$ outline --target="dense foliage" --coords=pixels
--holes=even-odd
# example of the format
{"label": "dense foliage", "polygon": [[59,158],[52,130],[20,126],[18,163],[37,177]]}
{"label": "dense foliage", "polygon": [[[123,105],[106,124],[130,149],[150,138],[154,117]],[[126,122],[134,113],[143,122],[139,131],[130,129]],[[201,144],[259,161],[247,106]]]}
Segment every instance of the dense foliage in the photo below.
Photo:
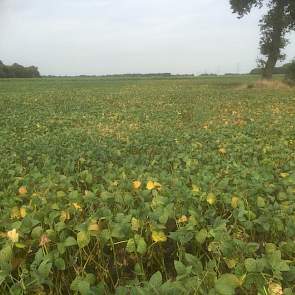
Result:
{"label": "dense foliage", "polygon": [[291,61],[293,62],[289,64],[286,69],[285,77],[286,81],[293,85],[295,85],[295,61]]}
{"label": "dense foliage", "polygon": [[241,17],[249,13],[253,7],[266,8],[266,12],[260,21],[261,36],[260,43],[260,50],[262,57],[259,61],[259,63],[263,69],[262,73],[264,78],[271,78],[277,61],[284,60],[285,56],[282,52],[288,42],[286,38],[286,34],[295,28],[295,0],[230,0],[231,7],[234,13],[236,13]]}
{"label": "dense foliage", "polygon": [[27,78],[40,77],[40,74],[37,67],[33,66],[27,67],[25,67],[16,63],[10,66],[8,65],[4,65],[1,60],[0,63],[0,78]]}
{"label": "dense foliage", "polygon": [[295,112],[294,89],[248,89],[242,84],[254,80],[244,76],[183,79],[129,79],[60,79],[0,80],[0,268],[0,284],[1,294],[186,294],[284,294],[293,294],[295,283]]}
{"label": "dense foliage", "polygon": [[[288,67],[289,67],[291,63],[287,63],[283,65],[278,67],[274,67],[273,72],[273,74],[280,75],[285,75],[287,73]],[[260,76],[263,72],[263,68],[255,68],[250,71],[251,76],[252,75],[257,75],[258,73]]]}

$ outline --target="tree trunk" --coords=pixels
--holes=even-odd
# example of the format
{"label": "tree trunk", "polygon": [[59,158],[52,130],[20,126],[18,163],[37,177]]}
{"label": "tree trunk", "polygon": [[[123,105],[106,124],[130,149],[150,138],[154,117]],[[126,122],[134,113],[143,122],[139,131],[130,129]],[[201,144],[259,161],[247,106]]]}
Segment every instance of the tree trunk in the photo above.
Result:
{"label": "tree trunk", "polygon": [[[285,45],[284,34],[285,25],[284,22],[284,14],[285,0],[277,0],[272,12],[265,18],[265,24],[261,27],[266,32],[264,37],[265,37],[264,43],[262,44],[263,50],[262,48],[262,53],[267,56],[267,60],[265,63],[262,73],[262,79],[271,79],[273,72],[275,66],[278,60],[282,59],[281,50]],[[272,32],[267,32],[270,30]]]}
{"label": "tree trunk", "polygon": [[269,55],[262,72],[262,78],[265,79],[272,79],[273,71],[278,59],[278,57]]}

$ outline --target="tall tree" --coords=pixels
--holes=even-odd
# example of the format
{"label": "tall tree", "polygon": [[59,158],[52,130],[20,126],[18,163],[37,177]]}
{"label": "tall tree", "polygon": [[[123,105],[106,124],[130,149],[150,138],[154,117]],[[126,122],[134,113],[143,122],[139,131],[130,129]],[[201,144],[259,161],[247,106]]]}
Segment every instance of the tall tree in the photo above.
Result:
{"label": "tall tree", "polygon": [[260,50],[262,57],[259,62],[263,69],[262,74],[264,78],[268,79],[272,78],[273,69],[278,61],[284,60],[285,56],[283,50],[287,44],[286,34],[295,28],[295,0],[230,0],[231,7],[234,13],[237,13],[239,17],[242,17],[250,12],[253,7],[263,8],[263,6],[267,8],[267,11],[260,21],[261,38],[260,41]]}

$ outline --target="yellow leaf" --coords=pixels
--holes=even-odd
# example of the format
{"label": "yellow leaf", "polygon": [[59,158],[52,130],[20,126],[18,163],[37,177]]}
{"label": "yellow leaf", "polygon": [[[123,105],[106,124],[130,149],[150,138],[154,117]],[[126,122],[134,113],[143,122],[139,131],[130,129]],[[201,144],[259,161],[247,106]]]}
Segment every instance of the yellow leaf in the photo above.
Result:
{"label": "yellow leaf", "polygon": [[285,172],[286,173],[283,172],[279,174],[281,175],[280,176],[283,178],[285,178],[289,176],[289,174]]}
{"label": "yellow leaf", "polygon": [[133,217],[132,216],[131,223],[131,227],[133,231],[138,231],[140,227],[140,221],[137,219]]}
{"label": "yellow leaf", "polygon": [[167,241],[167,237],[163,231],[153,231],[152,234],[152,238],[154,242],[163,242]]}
{"label": "yellow leaf", "polygon": [[139,189],[141,185],[141,182],[138,180],[134,181],[133,181],[132,185],[133,189]]}
{"label": "yellow leaf", "polygon": [[26,210],[26,208],[25,207],[21,207],[19,211],[20,211],[20,215],[22,219],[23,218],[27,215]]}
{"label": "yellow leaf", "polygon": [[72,203],[72,204],[76,210],[82,211],[82,207],[77,203]]}
{"label": "yellow leaf", "polygon": [[68,211],[61,211],[60,217],[60,221],[65,222],[65,221],[70,219],[70,215]]}
{"label": "yellow leaf", "polygon": [[224,155],[225,153],[226,155],[226,149],[224,148],[220,148],[219,151],[219,153]]}
{"label": "yellow leaf", "polygon": [[197,193],[200,192],[200,188],[196,185],[193,184],[192,187],[192,191]]}
{"label": "yellow leaf", "polygon": [[100,227],[98,223],[95,221],[93,221],[89,224],[88,229],[90,231],[96,231],[96,232],[100,231]]}
{"label": "yellow leaf", "polygon": [[209,193],[207,197],[207,202],[211,205],[215,204],[216,202],[216,197],[213,193]]}
{"label": "yellow leaf", "polygon": [[185,223],[189,220],[188,219],[186,215],[183,215],[178,219],[178,223]]}
{"label": "yellow leaf", "polygon": [[13,243],[17,243],[19,240],[19,235],[16,230],[17,229],[13,229],[13,230],[7,232],[7,236],[9,240],[10,239]]}
{"label": "yellow leaf", "polygon": [[27,190],[25,186],[21,186],[18,190],[19,194],[22,196],[27,194]]}
{"label": "yellow leaf", "polygon": [[239,199],[238,197],[234,196],[233,198],[232,196],[231,203],[232,208],[237,208],[238,207]]}
{"label": "yellow leaf", "polygon": [[21,217],[20,215],[20,211],[18,207],[13,207],[10,212],[10,217],[13,219],[17,219]]}
{"label": "yellow leaf", "polygon": [[269,295],[283,295],[283,291],[282,287],[279,283],[271,282],[270,281],[268,288]]}
{"label": "yellow leaf", "polygon": [[146,187],[148,190],[151,190],[155,188],[155,185],[153,181],[148,181]]}
{"label": "yellow leaf", "polygon": [[231,269],[235,267],[237,263],[238,262],[234,259],[225,259],[225,261],[229,269]]}
{"label": "yellow leaf", "polygon": [[157,182],[154,182],[154,185],[157,190],[161,190],[161,184]]}

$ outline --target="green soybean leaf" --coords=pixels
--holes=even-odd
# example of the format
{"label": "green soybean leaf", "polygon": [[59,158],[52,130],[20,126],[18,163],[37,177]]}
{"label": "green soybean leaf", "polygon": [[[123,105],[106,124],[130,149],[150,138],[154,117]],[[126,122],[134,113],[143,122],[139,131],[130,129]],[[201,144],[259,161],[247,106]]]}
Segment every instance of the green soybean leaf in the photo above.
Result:
{"label": "green soybean leaf", "polygon": [[77,243],[76,239],[70,236],[71,237],[67,237],[63,244],[64,244],[65,247],[69,247],[72,246],[77,245]]}
{"label": "green soybean leaf", "polygon": [[150,277],[149,283],[153,288],[157,288],[161,286],[162,284],[162,276],[161,272],[157,271],[159,272],[154,273],[151,278]]}
{"label": "green soybean leaf", "polygon": [[215,285],[215,289],[218,294],[223,295],[234,295],[235,293],[235,289],[240,286],[240,282],[238,278],[235,275],[231,274],[224,274],[216,281]]}
{"label": "green soybean leaf", "polygon": [[58,258],[54,261],[56,262],[54,263],[56,268],[59,270],[65,270],[65,262],[63,258]]}
{"label": "green soybean leaf", "polygon": [[137,245],[137,252],[142,255],[146,253],[147,249],[147,245],[143,237],[142,237],[138,240]]}
{"label": "green soybean leaf", "polygon": [[88,233],[85,231],[80,231],[77,235],[77,243],[79,248],[83,248],[88,245],[90,241],[90,237],[89,233]]}
{"label": "green soybean leaf", "polygon": [[126,250],[128,253],[132,253],[136,251],[136,247],[135,240],[133,239],[129,239],[126,246]]}

